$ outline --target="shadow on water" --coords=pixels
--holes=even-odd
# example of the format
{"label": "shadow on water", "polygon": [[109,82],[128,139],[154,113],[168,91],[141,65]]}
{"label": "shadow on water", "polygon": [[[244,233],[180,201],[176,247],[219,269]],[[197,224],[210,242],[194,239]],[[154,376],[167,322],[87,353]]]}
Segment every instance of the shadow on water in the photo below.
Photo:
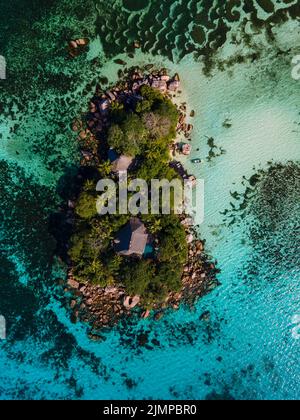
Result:
{"label": "shadow on water", "polygon": [[66,169],[64,173],[60,178],[57,185],[56,192],[61,200],[60,206],[57,209],[57,211],[51,213],[49,217],[49,234],[52,235],[56,242],[56,248],[53,254],[57,256],[65,263],[68,263],[68,257],[67,253],[69,240],[74,230],[74,218],[73,205],[76,201],[82,189],[83,184],[86,180],[95,178],[95,170],[88,167],[80,167],[75,165],[71,165]]}
{"label": "shadow on water", "polygon": [[67,252],[67,245],[73,230],[72,219],[72,215],[68,205],[69,201],[74,201],[78,196],[81,186],[79,168],[75,164],[66,169],[64,173],[59,180],[56,191],[61,200],[61,204],[57,211],[51,213],[49,217],[49,233],[56,239],[56,244],[55,255],[59,256],[65,263],[68,261]]}

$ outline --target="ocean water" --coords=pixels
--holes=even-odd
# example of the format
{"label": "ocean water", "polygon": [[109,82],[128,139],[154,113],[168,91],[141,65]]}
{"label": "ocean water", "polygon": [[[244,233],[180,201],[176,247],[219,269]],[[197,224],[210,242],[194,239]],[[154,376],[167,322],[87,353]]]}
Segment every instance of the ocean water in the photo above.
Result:
{"label": "ocean water", "polygon": [[[0,81],[0,219],[0,313],[7,318],[7,340],[0,341],[0,399],[7,399],[156,399],[299,399],[299,342],[293,335],[293,317],[300,313],[299,259],[300,125],[299,102],[300,82],[291,78],[291,60],[299,51],[299,7],[296,1],[236,1],[232,2],[180,1],[113,1],[109,6],[102,2],[73,2],[72,9],[65,1],[40,2],[18,1],[21,10],[1,1],[0,38],[0,54],[7,58],[7,81]],[[170,311],[161,321],[130,319],[103,335],[101,342],[91,342],[86,335],[87,325],[71,323],[59,279],[65,279],[65,268],[54,256],[55,243],[51,231],[53,216],[78,167],[79,157],[76,139],[70,128],[71,120],[86,110],[87,102],[100,78],[106,77],[114,83],[121,66],[113,61],[120,57],[130,65],[154,63],[180,73],[182,80],[182,98],[196,113],[192,141],[193,157],[200,157],[205,163],[196,166],[185,160],[187,167],[205,182],[205,219],[198,232],[206,241],[207,251],[219,262],[221,286],[205,297],[191,310],[183,307],[175,312]],[[87,35],[92,41],[88,52],[74,60],[67,60],[66,39]],[[133,40],[141,40],[142,48],[131,59],[128,54]],[[206,322],[201,315],[211,313]]]}

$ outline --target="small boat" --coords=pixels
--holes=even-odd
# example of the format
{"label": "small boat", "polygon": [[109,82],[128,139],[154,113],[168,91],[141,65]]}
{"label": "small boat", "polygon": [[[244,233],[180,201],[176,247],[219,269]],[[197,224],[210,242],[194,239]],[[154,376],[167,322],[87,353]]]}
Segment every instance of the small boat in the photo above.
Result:
{"label": "small boat", "polygon": [[190,161],[194,164],[198,164],[202,163],[202,160],[198,158],[196,159],[194,159]]}

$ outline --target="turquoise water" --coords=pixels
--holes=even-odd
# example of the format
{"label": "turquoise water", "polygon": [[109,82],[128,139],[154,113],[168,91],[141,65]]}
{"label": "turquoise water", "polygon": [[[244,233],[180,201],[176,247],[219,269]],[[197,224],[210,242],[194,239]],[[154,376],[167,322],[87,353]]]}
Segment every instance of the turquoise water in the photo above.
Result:
{"label": "turquoise water", "polygon": [[[292,335],[292,317],[300,312],[299,291],[299,194],[300,190],[299,105],[300,83],[291,78],[291,58],[298,53],[300,37],[297,2],[264,2],[275,7],[266,11],[254,1],[234,2],[226,8],[226,2],[189,1],[187,6],[179,1],[124,2],[131,13],[121,8],[122,1],[115,1],[107,7],[103,2],[73,2],[72,9],[63,1],[37,2],[31,1],[17,3],[26,7],[21,14],[12,5],[0,3],[4,18],[0,19],[0,54],[5,55],[8,63],[8,80],[0,82],[0,190],[1,194],[0,259],[0,313],[6,316],[8,336],[0,345],[0,398],[51,399],[188,398],[299,399],[299,343]],[[51,233],[56,220],[55,213],[75,173],[79,158],[76,138],[70,128],[70,121],[85,110],[90,96],[101,76],[114,82],[121,67],[111,59],[117,54],[130,65],[156,63],[180,73],[183,85],[182,100],[187,100],[189,108],[195,110],[192,157],[201,157],[205,163],[199,165],[185,164],[205,181],[205,220],[198,230],[206,240],[208,252],[219,261],[221,286],[201,300],[192,311],[184,308],[166,315],[161,321],[132,319],[103,334],[101,343],[88,340],[85,325],[71,323],[59,279],[65,278],[65,267],[54,258],[55,243]],[[67,39],[84,35],[93,39],[88,54],[68,61],[65,47]],[[142,48],[132,59],[127,53],[133,40],[141,40]],[[227,40],[220,28],[220,15],[226,28]],[[250,21],[241,28],[240,23],[245,16]],[[202,314],[208,311],[211,316],[204,321]],[[157,11],[157,19],[153,24],[153,11]],[[273,20],[277,25],[269,36]],[[197,57],[206,52],[206,61]],[[279,25],[286,15],[289,21]],[[208,138],[214,138],[214,148]]]}

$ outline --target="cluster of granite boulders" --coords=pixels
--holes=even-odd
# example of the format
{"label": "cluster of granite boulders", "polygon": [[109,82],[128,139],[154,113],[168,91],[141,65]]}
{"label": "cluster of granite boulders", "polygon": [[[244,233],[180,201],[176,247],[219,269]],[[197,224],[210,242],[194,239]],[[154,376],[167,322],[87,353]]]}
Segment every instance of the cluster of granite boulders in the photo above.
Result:
{"label": "cluster of granite boulders", "polygon": [[98,330],[105,327],[110,327],[117,323],[119,319],[129,313],[123,304],[125,297],[125,290],[120,287],[102,287],[78,282],[74,280],[71,273],[69,273],[68,284],[68,290],[71,292],[69,305],[72,312],[71,318],[74,323],[79,320],[88,323],[93,329]]}
{"label": "cluster of granite boulders", "polygon": [[[166,298],[164,302],[154,306],[152,311],[144,308],[142,299],[138,296],[128,296],[124,287],[120,286],[112,286],[104,287],[81,283],[74,278],[71,271],[69,272],[67,286],[67,290],[71,292],[69,304],[72,314],[71,318],[74,323],[79,320],[87,323],[91,326],[93,331],[97,331],[114,326],[123,318],[130,316],[134,313],[138,316],[144,319],[151,317],[158,321],[164,315],[164,311],[170,308],[177,310],[182,303],[192,306],[197,299],[214,289],[219,284],[215,277],[218,271],[214,263],[208,260],[204,248],[204,243],[196,238],[196,233],[191,227],[189,218],[185,218],[182,222],[186,229],[188,248],[189,246],[189,256],[188,261],[184,268],[182,279],[182,288],[180,292],[174,293],[170,293]],[[98,338],[95,335],[93,339]]]}
{"label": "cluster of granite boulders", "polygon": [[[191,142],[191,135],[194,128],[192,124],[187,123],[187,106],[184,101],[179,107],[179,117],[177,126],[176,131],[178,136],[183,136],[189,142]],[[191,143],[187,143],[180,140],[175,142],[172,146],[171,152],[173,157],[175,157],[177,153],[187,156],[191,155],[192,147]],[[195,115],[195,111],[191,111],[190,116],[191,117]]]}
{"label": "cluster of granite boulders", "polygon": [[152,87],[156,89],[157,89],[163,93],[175,93],[179,90],[180,86],[180,79],[177,73],[171,80],[171,78],[166,72],[162,72],[162,73],[155,75],[152,74],[146,81],[146,84],[148,84]]}
{"label": "cluster of granite boulders", "polygon": [[182,299],[187,303],[192,303],[200,297],[211,291],[219,285],[216,276],[219,271],[214,263],[210,260],[208,258],[205,252],[205,246],[204,242],[196,238],[196,234],[194,230],[187,226],[187,241],[189,245],[189,250],[188,261],[184,268],[184,271],[182,279],[183,288],[182,290],[183,294]]}
{"label": "cluster of granite boulders", "polygon": [[70,295],[69,306],[72,312],[71,318],[74,323],[79,320],[90,324],[95,331],[105,327],[111,327],[114,325],[123,317],[131,315],[131,311],[135,308],[140,307],[141,301],[140,296],[127,296],[125,289],[121,286],[110,286],[104,287],[78,282],[74,277],[71,269],[68,274],[67,287],[66,291],[72,292]]}
{"label": "cluster of granite boulders", "polygon": [[69,57],[74,58],[83,52],[86,51],[86,48],[89,44],[89,39],[87,38],[80,38],[73,40],[69,41],[68,46]]}
{"label": "cluster of granite boulders", "polygon": [[192,183],[194,187],[196,184],[196,178],[194,175],[190,175],[184,167],[182,163],[178,161],[174,160],[169,163],[169,166],[174,169],[181,178],[185,181],[193,182]]}
{"label": "cluster of granite boulders", "polygon": [[[171,96],[177,92],[180,86],[180,80],[178,74],[173,77],[168,76],[166,69],[149,73],[145,73],[139,69],[135,69],[128,78],[121,81],[112,88],[104,91],[98,86],[96,93],[89,104],[89,111],[86,117],[86,124],[85,128],[82,121],[74,121],[72,124],[72,130],[78,133],[78,139],[81,143],[82,165],[90,165],[99,163],[97,150],[98,146],[98,142],[101,138],[102,133],[105,133],[109,125],[109,110],[114,102],[118,102],[126,104],[132,107],[141,99],[140,91],[141,87],[147,85],[159,90],[162,93]],[[190,132],[193,126],[180,123],[178,126],[178,132],[185,131],[187,136]]]}
{"label": "cluster of granite boulders", "polygon": [[[187,113],[187,108],[186,103],[182,103],[179,108],[180,113],[177,128],[177,132],[184,135],[186,139],[189,139],[194,128],[192,124],[186,123]],[[191,111],[190,116],[191,117],[195,115],[195,111]]]}

